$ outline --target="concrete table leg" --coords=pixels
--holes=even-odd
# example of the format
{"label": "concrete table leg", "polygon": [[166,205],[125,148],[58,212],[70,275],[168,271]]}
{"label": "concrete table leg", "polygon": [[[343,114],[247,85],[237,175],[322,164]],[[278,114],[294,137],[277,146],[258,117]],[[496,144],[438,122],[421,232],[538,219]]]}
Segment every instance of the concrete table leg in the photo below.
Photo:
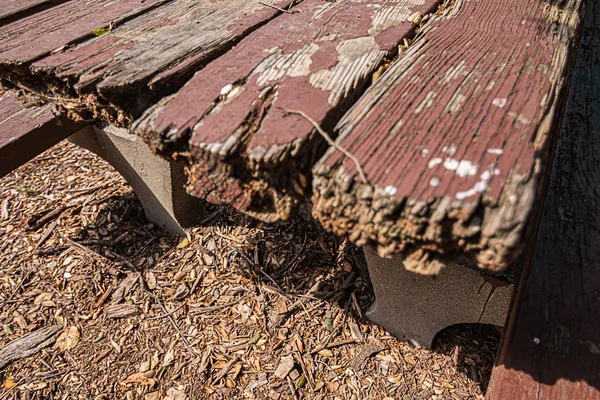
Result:
{"label": "concrete table leg", "polygon": [[185,182],[184,165],[183,161],[171,162],[153,154],[144,143],[142,139],[129,133],[126,129],[118,128],[108,125],[95,125],[86,128],[70,137],[72,142],[97,154],[113,166],[128,182],[132,187],[142,204],[148,219],[170,232],[175,234],[184,235],[184,228],[194,225],[206,214],[205,209],[200,200],[187,194],[184,188]]}
{"label": "concrete table leg", "polygon": [[367,263],[376,298],[375,303],[367,313],[367,317],[372,321],[382,326],[389,332],[399,338],[417,345],[430,348],[437,333],[449,326],[464,323],[476,323],[489,324],[503,327],[509,309],[514,287],[512,283],[486,275],[464,266],[452,265],[445,267],[437,277],[423,276],[406,270],[400,258],[384,259],[379,257],[373,249],[365,248]]}

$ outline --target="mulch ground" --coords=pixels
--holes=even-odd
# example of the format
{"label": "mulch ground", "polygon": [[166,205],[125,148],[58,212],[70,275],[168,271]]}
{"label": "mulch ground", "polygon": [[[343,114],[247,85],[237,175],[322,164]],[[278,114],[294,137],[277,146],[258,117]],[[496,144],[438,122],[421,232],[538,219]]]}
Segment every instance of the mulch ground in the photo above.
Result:
{"label": "mulch ground", "polygon": [[363,317],[374,298],[360,251],[344,241],[322,231],[306,209],[290,221],[267,225],[223,208],[208,208],[204,221],[183,239],[162,231],[146,219],[141,206],[128,184],[100,158],[65,142],[0,180],[0,353],[6,344],[40,328],[56,326],[57,334],[49,346],[28,357],[0,368],[0,399],[207,399],[452,399],[483,398],[500,337],[494,328],[469,325],[447,329],[440,337],[434,351],[415,348],[397,340]]}

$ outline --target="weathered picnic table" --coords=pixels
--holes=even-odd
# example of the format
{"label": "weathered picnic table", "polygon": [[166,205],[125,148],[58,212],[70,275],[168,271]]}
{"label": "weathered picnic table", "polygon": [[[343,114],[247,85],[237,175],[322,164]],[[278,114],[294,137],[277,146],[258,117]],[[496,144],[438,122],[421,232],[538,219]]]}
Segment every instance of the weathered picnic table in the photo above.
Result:
{"label": "weathered picnic table", "polygon": [[[406,334],[429,346],[436,331],[453,321],[503,324],[512,288],[505,275],[482,274],[474,268],[496,272],[505,271],[521,257],[527,272],[535,239],[580,37],[584,8],[585,0],[302,0],[217,0],[209,1],[187,0],[30,0],[16,4],[11,0],[2,0],[0,18],[0,77],[7,89],[0,106],[2,113],[35,115],[43,125],[51,121],[71,127],[102,121],[125,130],[117,135],[143,139],[152,152],[181,165],[169,173],[168,186],[186,176],[187,193],[215,204],[227,204],[264,221],[286,220],[298,205],[311,197],[314,216],[329,230],[365,247],[378,300],[370,316],[398,335]],[[18,91],[48,104],[12,112]],[[462,298],[464,304],[440,319],[425,313]],[[87,128],[76,136],[81,143],[107,132]],[[0,161],[9,153],[8,141],[0,133]],[[21,127],[18,136],[25,138],[40,128]],[[440,274],[436,281],[405,272],[403,268],[426,275]],[[108,158],[106,146],[88,145]],[[407,332],[407,325],[420,325],[421,332]],[[142,150],[135,147],[125,159],[135,158]],[[424,289],[436,294],[433,299],[421,296]],[[382,256],[396,255],[392,262],[377,257]],[[31,149],[22,160],[39,152]],[[149,176],[139,186],[147,189]],[[111,141],[118,153],[123,148]]]}

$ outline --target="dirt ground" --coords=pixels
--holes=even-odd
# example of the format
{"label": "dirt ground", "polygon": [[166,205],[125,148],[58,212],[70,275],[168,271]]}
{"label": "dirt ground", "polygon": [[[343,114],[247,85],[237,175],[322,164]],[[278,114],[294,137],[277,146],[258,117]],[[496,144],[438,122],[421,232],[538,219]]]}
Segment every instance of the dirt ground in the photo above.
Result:
{"label": "dirt ground", "polygon": [[206,399],[452,399],[483,398],[499,341],[499,334],[491,327],[465,326],[450,328],[441,335],[434,351],[415,348],[397,340],[363,317],[374,298],[361,253],[343,240],[324,233],[306,212],[285,223],[266,225],[226,209],[209,207],[202,225],[189,231],[186,239],[169,235],[146,220],[141,205],[126,182],[107,164],[95,156],[66,142],[48,151],[0,181],[0,349],[8,343],[41,328],[56,329],[49,346],[28,357],[0,368],[0,399]]}

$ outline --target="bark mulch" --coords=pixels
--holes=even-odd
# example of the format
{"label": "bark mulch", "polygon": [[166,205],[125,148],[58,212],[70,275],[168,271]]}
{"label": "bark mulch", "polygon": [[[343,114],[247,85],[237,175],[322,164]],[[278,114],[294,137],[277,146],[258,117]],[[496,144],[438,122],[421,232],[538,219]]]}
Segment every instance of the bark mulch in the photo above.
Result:
{"label": "bark mulch", "polygon": [[[415,348],[397,340],[363,317],[373,297],[361,252],[346,242],[322,231],[305,210],[288,222],[267,225],[223,208],[208,208],[208,213],[199,227],[189,230],[186,239],[169,235],[146,220],[141,205],[125,181],[101,159],[69,143],[60,144],[0,181],[0,399],[243,399],[462,399],[483,397],[500,337],[494,328],[478,326],[454,327],[441,334],[435,351]],[[29,357],[1,362],[10,344],[36,347]]]}

